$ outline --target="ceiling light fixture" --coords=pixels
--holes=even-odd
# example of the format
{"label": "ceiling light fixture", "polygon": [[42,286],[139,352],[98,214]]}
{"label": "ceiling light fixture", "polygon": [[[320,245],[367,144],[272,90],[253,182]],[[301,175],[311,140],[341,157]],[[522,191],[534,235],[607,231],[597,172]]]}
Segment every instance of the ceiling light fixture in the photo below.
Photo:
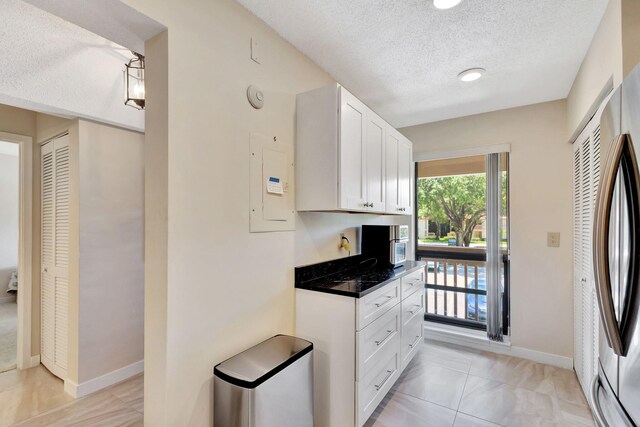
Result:
{"label": "ceiling light fixture", "polygon": [[143,55],[132,51],[132,53],[135,57],[125,64],[124,79],[125,77],[125,105],[141,110],[145,108],[145,84],[144,80],[145,58]]}
{"label": "ceiling light fixture", "polygon": [[466,82],[471,82],[479,79],[482,77],[486,70],[482,68],[473,68],[463,71],[457,75],[459,76],[458,77],[461,81]]}
{"label": "ceiling light fixture", "polygon": [[438,9],[449,9],[454,7],[458,5],[463,0],[433,0],[433,2],[434,6]]}

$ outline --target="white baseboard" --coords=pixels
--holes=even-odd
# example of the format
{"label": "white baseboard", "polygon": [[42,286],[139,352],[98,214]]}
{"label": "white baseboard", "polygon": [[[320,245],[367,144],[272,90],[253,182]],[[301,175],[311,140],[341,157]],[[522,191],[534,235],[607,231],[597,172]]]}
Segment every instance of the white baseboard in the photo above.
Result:
{"label": "white baseboard", "polygon": [[67,379],[64,382],[64,391],[68,394],[75,398],[79,398],[123,381],[144,371],[144,361],[142,360],[132,364],[79,384]]}
{"label": "white baseboard", "polygon": [[425,324],[424,329],[424,334],[425,338],[464,346],[472,348],[521,358],[567,369],[573,369],[573,358],[538,351],[525,348],[512,346],[505,336],[505,342],[498,342],[490,341],[484,333],[477,333],[477,331],[460,331],[459,328],[444,328],[437,326],[436,327]]}
{"label": "white baseboard", "polygon": [[39,355],[31,356],[28,369],[29,368],[32,368],[38,366],[40,363],[40,355],[38,354]]}
{"label": "white baseboard", "polygon": [[16,295],[14,294],[12,295],[6,295],[0,296],[0,303],[3,303],[16,302]]}

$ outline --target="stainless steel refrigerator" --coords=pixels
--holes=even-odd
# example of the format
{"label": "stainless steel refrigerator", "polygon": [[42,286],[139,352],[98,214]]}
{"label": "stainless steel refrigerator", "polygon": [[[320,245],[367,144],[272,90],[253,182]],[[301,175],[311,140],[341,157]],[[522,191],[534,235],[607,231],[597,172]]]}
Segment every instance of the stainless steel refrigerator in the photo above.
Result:
{"label": "stainless steel refrigerator", "polygon": [[636,67],[613,94],[601,117],[602,165],[601,181],[597,192],[593,236],[593,253],[595,280],[600,316],[599,368],[591,389],[591,400],[594,417],[599,425],[613,427],[640,426],[640,321],[638,317],[640,302],[640,178],[639,170],[640,156],[640,67]]}

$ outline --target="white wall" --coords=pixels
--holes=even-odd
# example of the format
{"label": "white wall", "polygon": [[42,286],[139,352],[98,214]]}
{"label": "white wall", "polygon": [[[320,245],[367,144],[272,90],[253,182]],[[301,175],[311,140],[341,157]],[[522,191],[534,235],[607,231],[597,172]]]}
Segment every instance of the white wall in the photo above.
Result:
{"label": "white wall", "polygon": [[[414,153],[446,151],[507,143],[511,144],[510,169],[511,282],[511,341],[514,346],[571,358],[573,351],[572,247],[572,146],[566,142],[566,102],[562,100],[405,128],[401,130],[414,144]],[[559,248],[546,247],[546,233],[550,231],[561,232],[561,243]]]}
{"label": "white wall", "polygon": [[[258,132],[294,141],[295,129],[295,94],[331,83],[333,79],[245,9],[231,0],[194,0],[185,5],[134,0],[126,2],[168,27],[168,32],[146,44],[148,94],[146,153],[146,219],[145,352],[154,356],[145,358],[145,422],[149,425],[212,425],[212,368],[218,362],[276,333],[295,333],[293,267],[346,255],[338,249],[340,232],[353,233],[353,227],[372,220],[373,216],[326,213],[297,215],[295,232],[249,233],[249,133]],[[265,94],[265,107],[255,111],[246,100],[246,89],[251,83],[260,86]],[[249,39],[256,36],[261,47],[261,65],[250,60]]]}
{"label": "white wall", "polygon": [[[414,227],[410,217],[387,216],[356,214],[309,212],[302,212],[297,215],[296,221],[295,244],[295,267],[348,256],[347,252],[339,247],[340,243],[340,233],[344,233],[351,243],[351,255],[359,254],[361,250],[359,242],[361,224],[405,224]],[[413,248],[411,247],[408,252],[413,256]]]}
{"label": "white wall", "polygon": [[78,379],[81,383],[143,360],[144,309],[144,134],[81,120],[78,124],[79,146],[79,322]]}
{"label": "white wall", "polygon": [[[7,297],[6,291],[11,272],[17,271],[18,263],[19,199],[19,157],[15,155],[0,153],[0,297]],[[6,145],[12,147],[16,145],[8,142],[0,141],[0,146]]]}

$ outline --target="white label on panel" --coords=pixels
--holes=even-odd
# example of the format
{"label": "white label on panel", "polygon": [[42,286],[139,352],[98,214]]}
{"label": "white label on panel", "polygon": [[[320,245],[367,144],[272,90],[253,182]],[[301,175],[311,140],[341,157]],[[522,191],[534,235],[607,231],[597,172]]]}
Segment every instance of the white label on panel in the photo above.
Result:
{"label": "white label on panel", "polygon": [[267,192],[273,194],[283,194],[284,192],[282,181],[280,178],[276,177],[268,177],[267,184]]}

